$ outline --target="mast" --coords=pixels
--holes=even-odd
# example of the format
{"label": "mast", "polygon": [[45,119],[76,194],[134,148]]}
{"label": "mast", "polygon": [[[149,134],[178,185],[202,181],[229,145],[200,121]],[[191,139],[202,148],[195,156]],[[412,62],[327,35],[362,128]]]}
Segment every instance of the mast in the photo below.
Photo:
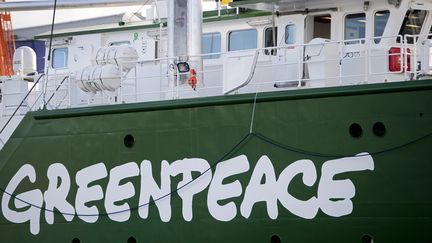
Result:
{"label": "mast", "polygon": [[[202,58],[199,56],[202,52],[202,5],[201,0],[168,0],[168,57],[173,58],[177,60],[170,60],[175,66],[180,62],[185,62],[190,65],[190,69],[194,69],[198,75],[198,80],[202,80]],[[175,85],[180,84],[184,84],[188,78],[188,75],[184,74],[180,74],[175,81],[173,77],[170,83]],[[175,68],[174,72],[178,74],[179,70]]]}

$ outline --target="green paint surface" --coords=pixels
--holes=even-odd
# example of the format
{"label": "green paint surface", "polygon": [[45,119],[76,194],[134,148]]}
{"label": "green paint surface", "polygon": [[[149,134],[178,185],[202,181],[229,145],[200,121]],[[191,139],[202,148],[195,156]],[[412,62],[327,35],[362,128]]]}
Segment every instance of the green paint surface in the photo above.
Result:
{"label": "green paint surface", "polygon": [[[182,216],[182,202],[177,194],[171,196],[172,213],[171,222],[161,222],[156,206],[150,205],[148,219],[141,219],[135,209],[128,222],[117,223],[102,215],[95,224],[87,224],[77,217],[71,222],[56,214],[54,225],[47,225],[43,211],[41,215],[41,227],[39,235],[30,235],[29,223],[11,224],[0,213],[0,232],[3,242],[72,242],[72,238],[79,238],[81,242],[126,242],[131,235],[139,242],[269,242],[272,235],[278,235],[283,242],[360,242],[363,235],[372,235],[375,242],[428,242],[432,225],[432,80],[400,83],[258,94],[252,131],[292,149],[284,149],[252,136],[228,158],[244,154],[248,159],[251,167],[248,172],[227,178],[224,184],[239,180],[244,192],[256,163],[261,156],[266,155],[271,159],[277,177],[286,166],[300,159],[313,160],[319,177],[322,164],[341,155],[353,155],[363,152],[371,153],[375,163],[375,170],[340,174],[335,179],[350,179],[356,187],[356,195],[352,200],[354,208],[350,215],[337,218],[328,216],[320,210],[314,219],[304,219],[294,215],[279,204],[277,220],[269,219],[264,201],[254,205],[250,218],[246,219],[239,212],[243,196],[223,201],[219,204],[234,202],[238,210],[236,219],[228,222],[217,221],[209,213],[207,207],[207,188],[193,198],[193,220],[187,223]],[[36,184],[24,179],[15,193],[19,193],[36,188],[45,191],[48,185],[47,168],[54,163],[62,163],[68,168],[72,185],[67,200],[73,205],[77,188],[74,178],[76,172],[90,165],[104,162],[108,171],[116,166],[131,162],[152,161],[154,177],[158,180],[161,161],[166,159],[169,163],[186,158],[203,158],[213,165],[249,133],[255,94],[186,100],[36,112],[28,114],[0,153],[0,187],[4,189],[17,170],[25,163],[34,165],[37,175]],[[301,176],[296,176],[287,190],[302,201],[317,195],[318,182],[309,188],[303,184]],[[137,193],[135,197],[124,201],[134,208],[138,205],[140,176],[126,179],[121,183],[132,182]],[[353,139],[348,130],[354,122],[362,127],[362,136]],[[378,122],[384,123],[386,129],[385,136],[379,137],[374,134],[373,125]],[[131,149],[124,146],[124,137],[129,134],[134,137],[135,143]],[[101,213],[105,213],[103,199],[89,204],[96,205]],[[172,177],[171,188],[175,188],[182,177]],[[108,177],[94,183],[106,188]],[[323,157],[318,154],[335,155],[336,157]],[[13,202],[8,206],[14,208]]]}

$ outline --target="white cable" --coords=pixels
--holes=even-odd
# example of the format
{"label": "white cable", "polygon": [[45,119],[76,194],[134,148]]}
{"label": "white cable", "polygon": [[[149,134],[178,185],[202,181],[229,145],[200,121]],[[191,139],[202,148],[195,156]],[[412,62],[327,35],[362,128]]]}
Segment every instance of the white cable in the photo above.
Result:
{"label": "white cable", "polygon": [[254,101],[252,114],[251,119],[250,129],[250,133],[254,132],[253,131],[254,117],[255,115],[256,103],[258,92],[259,91],[256,91]]}

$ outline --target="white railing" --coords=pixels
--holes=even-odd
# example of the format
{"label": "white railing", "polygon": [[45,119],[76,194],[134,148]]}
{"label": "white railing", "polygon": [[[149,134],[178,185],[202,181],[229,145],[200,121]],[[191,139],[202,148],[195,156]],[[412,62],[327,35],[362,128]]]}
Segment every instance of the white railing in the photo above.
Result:
{"label": "white railing", "polygon": [[[178,74],[170,69],[170,64],[177,58],[165,58],[135,61],[135,69],[127,75],[122,77],[122,87],[120,91],[120,101],[125,103],[157,100],[200,97],[214,95],[223,95],[226,82],[227,72],[226,61],[233,56],[254,51],[259,53],[258,61],[253,68],[238,65],[234,67],[235,72],[240,72],[244,69],[248,69],[253,76],[251,81],[245,85],[240,83],[233,93],[249,93],[292,89],[335,86],[410,80],[414,78],[410,71],[407,60],[410,55],[416,60],[418,54],[415,50],[411,52],[406,51],[412,46],[405,41],[397,44],[396,39],[404,40],[403,36],[392,36],[367,39],[357,39],[338,41],[323,40],[317,43],[300,44],[240,51],[214,53],[188,57],[191,59],[199,57],[204,59],[203,70],[198,73],[200,84],[195,91],[186,84],[178,85],[178,77],[190,75],[188,73]],[[388,69],[392,58],[400,61],[396,64],[392,62],[393,70]],[[395,48],[401,50],[399,52],[389,53],[390,48]],[[205,59],[206,56],[218,56],[218,59]],[[275,56],[264,54],[273,52],[277,52]],[[238,57],[240,64],[243,57]]]}
{"label": "white railing", "polygon": [[[28,97],[28,110],[36,110],[41,108],[54,109],[105,104],[127,103],[201,97],[223,95],[227,91],[226,84],[233,85],[234,89],[229,93],[249,93],[335,86],[410,80],[419,78],[418,58],[421,42],[432,35],[426,36],[394,36],[336,41],[317,39],[307,44],[297,44],[249,50],[214,53],[188,57],[192,62],[203,58],[203,71],[197,71],[198,85],[195,91],[185,82],[189,77],[189,73],[178,73],[173,63],[179,58],[164,58],[144,60],[133,62],[135,67],[121,77],[121,86],[116,92],[102,92],[85,94],[76,87],[74,76],[70,73],[59,73],[53,72],[44,78],[44,82],[38,85]],[[388,69],[392,58],[399,61],[396,65],[392,62],[393,70]],[[389,53],[390,48],[397,48],[399,52]],[[257,62],[248,62],[247,58],[256,58]],[[232,78],[234,72],[244,78]],[[243,62],[249,65],[238,65]],[[232,66],[226,63],[232,61]],[[408,40],[413,40],[412,45]],[[398,44],[397,39],[402,40]],[[215,56],[219,58],[209,59]]]}

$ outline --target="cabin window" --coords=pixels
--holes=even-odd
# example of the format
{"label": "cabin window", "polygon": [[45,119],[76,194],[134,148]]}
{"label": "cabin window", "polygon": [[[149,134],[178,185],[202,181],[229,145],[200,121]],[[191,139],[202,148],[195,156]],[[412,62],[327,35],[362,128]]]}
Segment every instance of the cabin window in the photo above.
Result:
{"label": "cabin window", "polygon": [[212,33],[204,33],[202,39],[202,54],[204,54],[219,53],[217,54],[203,56],[204,59],[215,59],[220,57],[221,47],[221,34],[218,32],[214,32]]}
{"label": "cabin window", "polygon": [[229,51],[245,50],[250,49],[256,49],[257,47],[257,30],[255,29],[245,29],[247,30],[243,30],[233,31],[229,33],[228,50]]}
{"label": "cabin window", "polygon": [[[358,13],[356,14],[351,14],[346,16],[345,19],[345,40],[359,39],[361,39],[365,38],[366,28],[366,17],[365,13]],[[346,44],[356,44],[360,43],[360,40],[358,41],[346,42]],[[363,39],[361,42],[364,43]]]}
{"label": "cabin window", "polygon": [[[423,25],[425,20],[427,11],[423,10],[408,10],[406,14],[403,21],[402,26],[400,30],[399,35],[405,36],[406,35],[416,35],[420,34]],[[414,40],[412,37],[406,37],[407,41],[409,44],[413,44]],[[398,38],[396,42],[400,43],[400,38]]]}
{"label": "cabin window", "polygon": [[295,34],[295,26],[294,24],[290,24],[285,27],[285,43],[288,44],[294,44],[295,42],[296,37]]}
{"label": "cabin window", "polygon": [[68,48],[64,47],[66,48],[59,48],[53,49],[52,54],[52,68],[56,69],[63,68],[67,67],[68,53]]}
{"label": "cabin window", "polygon": [[[388,21],[390,15],[390,11],[386,10],[384,11],[379,11],[375,13],[374,18],[374,37],[379,37],[383,36],[384,31]],[[379,38],[375,38],[374,41],[376,44],[380,43],[381,39]]]}
{"label": "cabin window", "polygon": [[[273,27],[268,27],[270,28],[266,28],[264,33],[265,37],[265,48],[269,47],[273,47],[277,46],[277,36],[278,30],[277,32],[277,27],[274,28],[275,30],[274,35],[273,37]],[[276,55],[277,51],[277,49],[267,49],[264,51],[265,55]]]}
{"label": "cabin window", "polygon": [[313,35],[312,39],[314,38],[318,38],[331,39],[331,23],[332,19],[331,15],[327,14],[326,15],[312,16],[309,17],[313,17],[313,26],[312,31]]}

